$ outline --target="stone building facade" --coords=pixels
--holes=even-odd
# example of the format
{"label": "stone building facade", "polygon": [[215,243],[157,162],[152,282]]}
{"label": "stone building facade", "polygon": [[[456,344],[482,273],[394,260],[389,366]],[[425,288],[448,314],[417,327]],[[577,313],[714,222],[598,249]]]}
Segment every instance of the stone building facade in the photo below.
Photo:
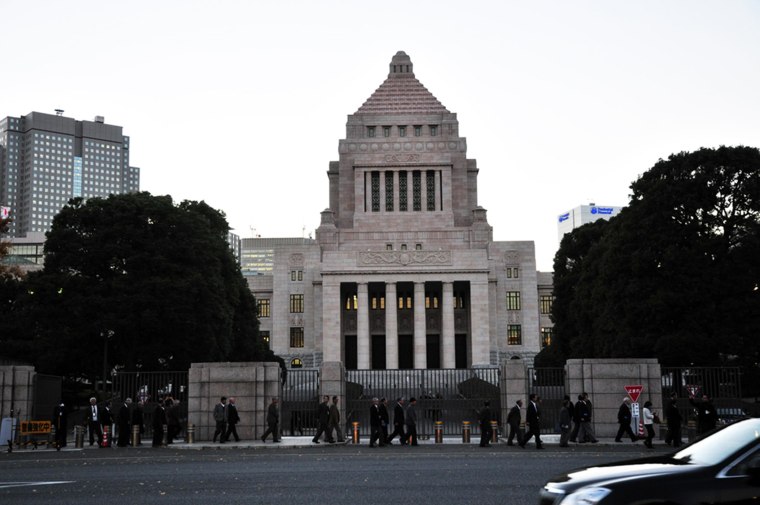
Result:
{"label": "stone building facade", "polygon": [[346,138],[339,140],[339,159],[328,164],[329,208],[323,211],[315,239],[242,239],[243,270],[258,301],[261,327],[273,350],[293,366],[318,366],[323,362],[344,362],[346,369],[463,368],[497,365],[513,357],[531,361],[541,347],[543,326],[550,324],[539,306],[539,274],[536,270],[533,241],[495,242],[485,209],[478,205],[478,162],[467,157],[467,140],[459,135],[458,119],[416,79],[410,57],[399,51],[391,60],[388,77],[356,112],[348,116]]}

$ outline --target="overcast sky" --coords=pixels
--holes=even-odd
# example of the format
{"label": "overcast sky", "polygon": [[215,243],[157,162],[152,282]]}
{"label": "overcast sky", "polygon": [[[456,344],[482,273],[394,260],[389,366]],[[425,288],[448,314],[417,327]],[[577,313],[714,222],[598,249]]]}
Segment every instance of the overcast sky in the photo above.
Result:
{"label": "overcast sky", "polygon": [[557,215],[581,204],[626,205],[630,183],[659,160],[675,152],[722,145],[760,145],[760,1],[507,1],[313,1],[70,1],[0,0],[0,117],[65,109],[65,115],[81,120],[100,115],[131,137],[131,165],[141,167],[141,188],[154,194],[170,194],[177,200],[202,200],[223,211],[239,236],[300,236],[313,233],[328,202],[327,164],[338,159],[338,140],[345,137],[346,116],[355,112],[386,78],[391,57],[401,49],[411,56],[417,78],[449,109],[458,114],[461,135],[467,138],[468,157],[478,160],[480,205],[486,209],[497,240],[535,240],[538,269],[550,271],[557,246]]}

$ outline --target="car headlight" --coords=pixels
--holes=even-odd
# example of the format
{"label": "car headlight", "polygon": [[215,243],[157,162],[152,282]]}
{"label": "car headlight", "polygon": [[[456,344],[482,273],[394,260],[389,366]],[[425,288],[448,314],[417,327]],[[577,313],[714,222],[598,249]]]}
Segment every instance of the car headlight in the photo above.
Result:
{"label": "car headlight", "polygon": [[595,505],[599,503],[607,496],[611,493],[611,490],[603,487],[590,487],[588,488],[583,488],[566,496],[560,503],[562,505]]}

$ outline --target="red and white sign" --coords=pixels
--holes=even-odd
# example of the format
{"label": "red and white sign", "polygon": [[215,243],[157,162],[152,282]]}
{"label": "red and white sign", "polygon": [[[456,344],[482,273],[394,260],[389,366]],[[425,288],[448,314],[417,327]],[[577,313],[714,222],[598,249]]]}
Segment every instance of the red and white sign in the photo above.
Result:
{"label": "red and white sign", "polygon": [[8,219],[10,214],[10,207],[0,206],[0,219]]}
{"label": "red and white sign", "polygon": [[624,387],[628,395],[634,403],[637,401],[640,395],[643,390],[643,385],[626,385]]}

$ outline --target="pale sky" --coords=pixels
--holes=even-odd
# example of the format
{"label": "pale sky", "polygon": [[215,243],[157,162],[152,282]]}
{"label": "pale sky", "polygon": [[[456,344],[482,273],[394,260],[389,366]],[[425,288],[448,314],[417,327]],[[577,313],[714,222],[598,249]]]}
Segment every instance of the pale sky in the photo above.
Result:
{"label": "pale sky", "polygon": [[312,235],[328,202],[327,164],[338,159],[338,140],[344,138],[346,121],[386,78],[391,57],[401,49],[411,57],[417,79],[451,111],[458,114],[461,135],[467,138],[468,158],[477,159],[479,170],[479,205],[487,209],[495,240],[534,240],[539,270],[550,270],[557,247],[557,215],[581,204],[626,205],[630,183],[659,160],[675,152],[722,145],[760,145],[760,1],[638,1],[386,0],[382,2],[321,0],[237,1],[62,1],[0,0],[0,117],[65,109],[65,116],[85,121],[99,114],[131,136],[131,165],[141,167],[141,189],[157,195],[169,194],[176,200],[203,200],[224,212],[237,235],[279,237]]}

